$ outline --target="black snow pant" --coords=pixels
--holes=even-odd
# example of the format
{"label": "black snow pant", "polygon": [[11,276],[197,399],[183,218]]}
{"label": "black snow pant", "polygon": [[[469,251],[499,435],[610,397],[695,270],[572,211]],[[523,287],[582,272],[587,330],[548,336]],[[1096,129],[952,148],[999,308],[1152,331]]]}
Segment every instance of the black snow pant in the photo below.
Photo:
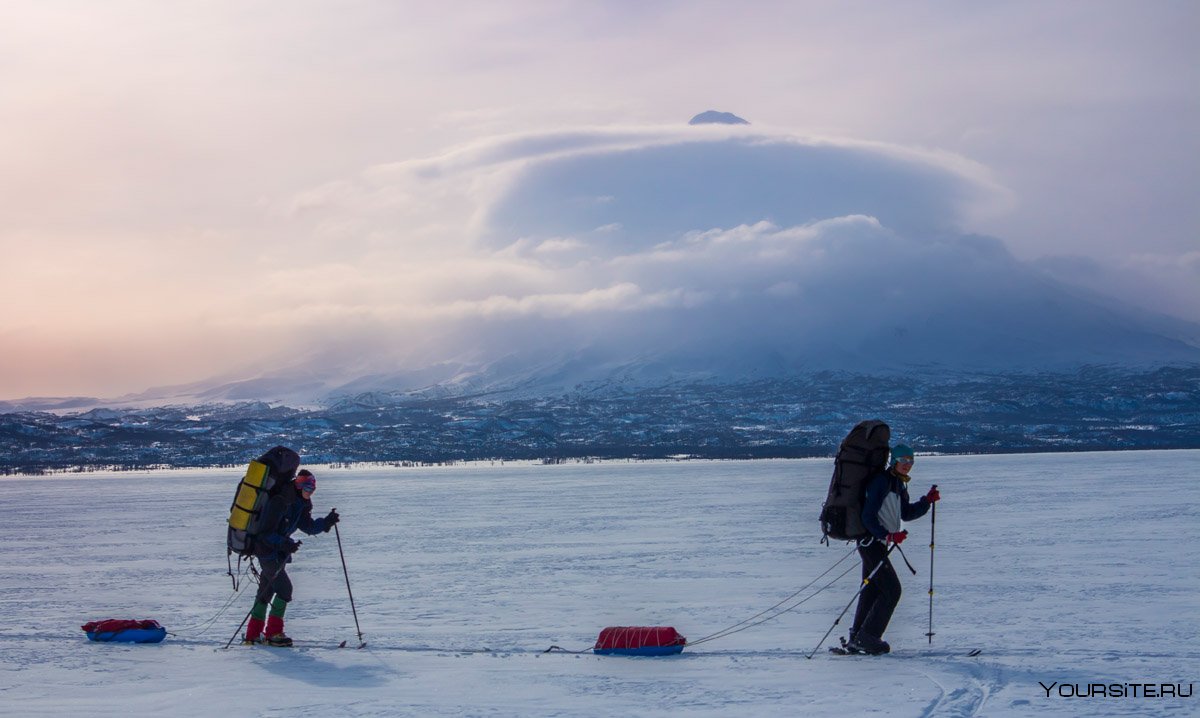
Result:
{"label": "black snow pant", "polygon": [[861,632],[876,638],[882,638],[901,596],[901,584],[888,556],[886,542],[874,539],[864,547],[860,542],[858,550],[862,563],[862,577],[864,581],[882,561],[882,565],[862,591],[860,595],[851,630],[852,635]]}
{"label": "black snow pant", "polygon": [[256,595],[256,601],[269,605],[274,595],[278,597],[285,602],[291,602],[293,593],[293,585],[286,571],[287,557],[280,559],[259,556],[258,559],[261,571],[260,576],[260,585]]}

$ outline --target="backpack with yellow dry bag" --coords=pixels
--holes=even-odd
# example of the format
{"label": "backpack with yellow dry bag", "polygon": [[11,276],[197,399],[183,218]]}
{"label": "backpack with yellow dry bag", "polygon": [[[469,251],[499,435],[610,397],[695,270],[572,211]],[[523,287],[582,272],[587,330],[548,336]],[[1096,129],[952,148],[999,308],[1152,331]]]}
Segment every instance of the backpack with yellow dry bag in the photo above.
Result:
{"label": "backpack with yellow dry bag", "polygon": [[261,524],[267,503],[277,486],[282,486],[295,477],[301,461],[298,453],[286,447],[277,446],[249,463],[246,473],[237,486],[228,521],[227,544],[227,564],[236,592],[237,588],[237,576],[232,567],[231,557],[235,553],[239,555],[239,572],[242,558],[254,555],[255,539],[262,528]]}

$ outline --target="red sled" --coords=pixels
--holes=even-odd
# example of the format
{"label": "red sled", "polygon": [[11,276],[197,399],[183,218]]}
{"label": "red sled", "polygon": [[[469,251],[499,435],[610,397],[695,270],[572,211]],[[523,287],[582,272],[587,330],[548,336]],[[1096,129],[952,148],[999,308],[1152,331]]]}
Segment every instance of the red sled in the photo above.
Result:
{"label": "red sled", "polygon": [[685,637],[678,633],[674,627],[608,627],[602,630],[593,648],[594,653],[600,655],[655,656],[675,655],[681,653],[687,641]]}
{"label": "red sled", "polygon": [[155,620],[147,620],[107,619],[102,621],[93,621],[81,626],[90,640],[100,642],[157,643],[165,639],[166,629]]}

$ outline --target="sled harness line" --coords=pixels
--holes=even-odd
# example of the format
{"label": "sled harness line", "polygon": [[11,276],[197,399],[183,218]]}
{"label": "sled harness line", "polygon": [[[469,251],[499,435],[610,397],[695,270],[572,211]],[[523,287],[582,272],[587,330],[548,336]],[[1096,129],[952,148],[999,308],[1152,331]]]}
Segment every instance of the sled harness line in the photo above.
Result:
{"label": "sled harness line", "polygon": [[[770,621],[796,608],[832,586],[855,568],[853,564],[830,581],[809,595],[784,607],[835,570],[856,552],[856,546],[827,569],[792,594],[770,607],[740,622],[709,635],[685,644],[689,647],[728,636]],[[552,645],[542,653],[558,652],[568,654],[584,654],[593,651],[594,647],[585,648],[580,650],[570,650],[557,645]]]}
{"label": "sled harness line", "polygon": [[240,571],[240,575],[235,578],[235,591],[224,603],[214,616],[207,620],[194,626],[185,626],[181,631],[175,632],[168,631],[168,635],[175,636],[202,636],[214,625],[217,620],[223,616],[245,589],[245,585],[240,585],[237,579],[240,578],[244,579],[247,572],[253,574],[257,582],[259,573],[252,562],[248,562],[246,569]]}
{"label": "sled harness line", "polygon": [[689,647],[728,636],[768,622],[796,608],[832,586],[854,569],[854,564],[844,571],[829,582],[808,596],[784,608],[780,608],[800,595],[833,571],[856,552],[856,546],[822,573],[814,578],[810,582],[776,604],[745,620],[697,640],[688,642]]}
{"label": "sled harness line", "polygon": [[592,648],[587,648],[579,650],[569,650],[556,645],[552,645],[541,653],[560,652],[570,654],[584,654],[592,652]]}
{"label": "sled harness line", "polygon": [[[231,559],[232,554],[227,553],[227,575],[231,578],[232,588],[235,592],[240,593],[241,589],[239,579],[244,578],[245,572],[241,567],[245,557],[239,556],[237,571],[235,572]],[[253,573],[254,569],[251,561],[250,569]]]}

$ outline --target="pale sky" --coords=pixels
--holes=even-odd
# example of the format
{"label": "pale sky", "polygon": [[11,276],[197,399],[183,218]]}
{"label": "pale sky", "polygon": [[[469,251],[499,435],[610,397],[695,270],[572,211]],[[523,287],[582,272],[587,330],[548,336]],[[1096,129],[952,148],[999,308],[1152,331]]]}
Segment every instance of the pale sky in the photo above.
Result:
{"label": "pale sky", "polygon": [[[220,376],[239,377],[315,354],[355,356],[362,341],[414,366],[447,358],[442,339],[458,321],[481,322],[498,313],[546,316],[708,301],[696,282],[732,260],[717,250],[741,223],[760,244],[824,232],[830,221],[891,229],[921,226],[994,236],[1020,261],[1058,271],[1148,309],[1200,322],[1200,81],[1200,6],[1192,2],[454,2],[106,2],[41,0],[0,5],[0,398],[117,394]],[[732,112],[752,122],[746,147],[781,147],[807,169],[818,165],[854,182],[809,206],[770,191],[692,215],[693,176],[667,173],[656,186],[641,186],[632,168],[664,155],[671,161],[712,163],[725,142],[721,129],[685,127],[689,117],[708,109]],[[651,205],[621,216],[627,197],[554,195],[554,187],[589,187],[597,170]],[[806,177],[751,148],[732,163],[788,183]],[[667,282],[651,268],[673,250],[693,282]],[[569,258],[602,237],[625,252]],[[774,294],[804,291],[799,277],[770,280]],[[759,268],[737,264],[733,277],[765,281]],[[699,137],[705,149],[677,155],[671,148]]]}

